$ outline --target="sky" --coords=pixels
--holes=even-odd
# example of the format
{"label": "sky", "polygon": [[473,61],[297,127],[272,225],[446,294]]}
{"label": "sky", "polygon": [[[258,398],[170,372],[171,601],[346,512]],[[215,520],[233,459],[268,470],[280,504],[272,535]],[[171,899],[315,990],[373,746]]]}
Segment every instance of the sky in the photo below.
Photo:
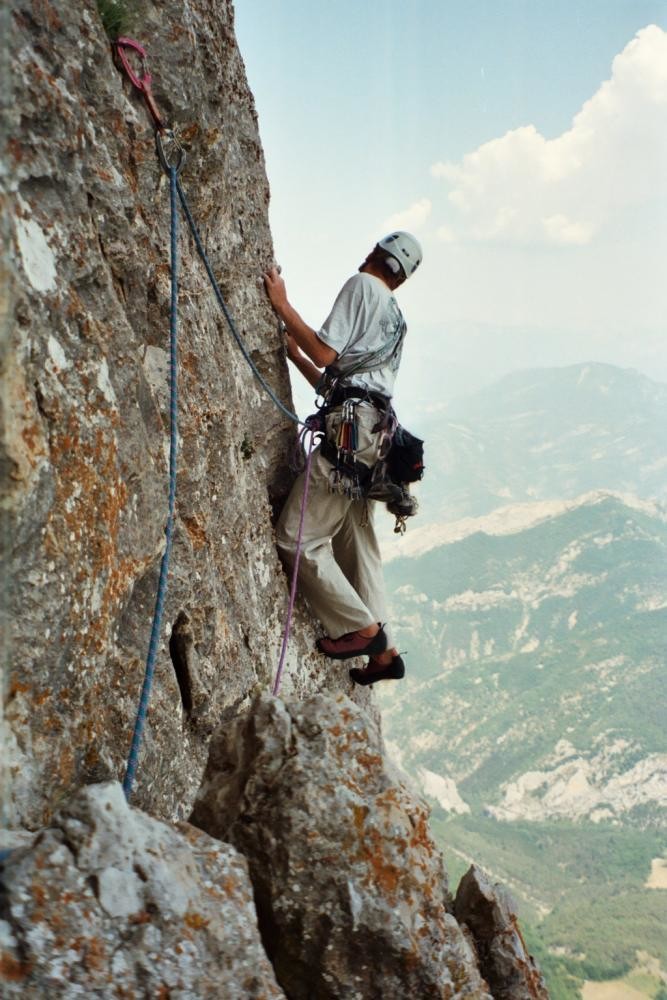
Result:
{"label": "sky", "polygon": [[[237,38],[256,103],[271,192],[270,216],[277,262],[281,264],[291,302],[313,328],[322,324],[339,288],[379,237],[395,227],[411,230],[424,246],[424,265],[396,294],[410,328],[395,397],[403,422],[517,369],[599,361],[634,368],[657,380],[667,382],[667,282],[664,277],[667,254],[667,0],[383,0],[382,4],[333,0],[320,6],[300,0],[235,0]],[[313,392],[300,387],[295,394],[300,411],[308,411]]]}

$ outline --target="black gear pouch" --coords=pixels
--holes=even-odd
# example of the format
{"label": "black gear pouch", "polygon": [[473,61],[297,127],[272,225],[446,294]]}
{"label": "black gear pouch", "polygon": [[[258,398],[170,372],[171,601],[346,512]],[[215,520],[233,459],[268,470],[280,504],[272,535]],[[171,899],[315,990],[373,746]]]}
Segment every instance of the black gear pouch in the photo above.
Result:
{"label": "black gear pouch", "polygon": [[398,483],[409,483],[416,482],[422,479],[424,472],[424,442],[412,434],[399,424],[394,433],[390,449],[387,458],[387,468],[391,481]]}

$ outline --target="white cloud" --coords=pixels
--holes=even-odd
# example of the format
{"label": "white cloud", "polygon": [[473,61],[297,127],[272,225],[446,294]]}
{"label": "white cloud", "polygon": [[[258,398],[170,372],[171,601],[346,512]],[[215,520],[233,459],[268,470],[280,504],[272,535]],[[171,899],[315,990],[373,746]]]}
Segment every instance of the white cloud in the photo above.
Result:
{"label": "white cloud", "polygon": [[403,211],[396,213],[385,220],[381,228],[386,231],[401,229],[411,231],[418,231],[424,224],[431,214],[432,204],[428,198],[422,198]]}
{"label": "white cloud", "polygon": [[460,163],[438,162],[431,167],[431,175],[449,183],[450,218],[438,231],[439,238],[450,243],[454,237],[474,241],[583,246],[589,243],[621,208],[643,204],[667,193],[667,32],[652,24],[642,30],[613,61],[611,76],[576,115],[570,129],[554,139],[545,139],[532,124],[515,129],[467,154]]}
{"label": "white cloud", "polygon": [[564,215],[558,214],[542,218],[544,234],[548,242],[565,245],[565,244],[584,245],[590,242],[595,231],[591,224],[573,221]]}
{"label": "white cloud", "polygon": [[436,234],[436,238],[443,243],[456,243],[456,235],[455,231],[452,227],[445,225],[437,227]]}

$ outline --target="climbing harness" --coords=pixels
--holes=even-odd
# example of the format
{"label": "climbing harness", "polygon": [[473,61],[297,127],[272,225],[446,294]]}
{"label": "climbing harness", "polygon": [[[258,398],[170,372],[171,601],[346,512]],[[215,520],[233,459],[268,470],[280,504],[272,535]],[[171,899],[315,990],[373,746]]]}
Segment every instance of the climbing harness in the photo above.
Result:
{"label": "climbing harness", "polygon": [[178,281],[177,237],[178,225],[176,193],[177,170],[173,165],[169,170],[170,188],[171,239],[170,367],[169,372],[170,398],[169,496],[165,547],[161,563],[154,615],[142,688],[123,785],[124,794],[129,800],[136,771],[140,745],[146,720],[154,671],[167,586],[168,572],[173,532],[176,488],[177,428],[177,315]]}
{"label": "climbing harness", "polygon": [[[330,379],[325,385],[325,402],[320,412],[329,413],[340,408],[339,423],[335,434],[324,438],[320,451],[333,467],[329,475],[329,491],[355,500],[363,499],[365,503],[362,513],[361,526],[367,524],[369,499],[384,503],[395,519],[394,533],[404,534],[407,528],[407,519],[417,513],[418,501],[409,491],[409,484],[423,478],[423,441],[417,438],[400,425],[389,399],[377,393],[355,386],[340,384],[340,379]],[[357,408],[362,402],[371,403],[379,414],[379,418],[372,431],[379,435],[377,445],[377,460],[371,467],[357,459]]]}

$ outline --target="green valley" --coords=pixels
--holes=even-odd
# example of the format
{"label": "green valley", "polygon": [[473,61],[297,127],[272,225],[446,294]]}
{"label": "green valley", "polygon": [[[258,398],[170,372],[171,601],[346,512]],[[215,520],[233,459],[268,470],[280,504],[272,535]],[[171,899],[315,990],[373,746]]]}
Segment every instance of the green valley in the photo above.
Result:
{"label": "green valley", "polygon": [[[667,888],[647,887],[653,861],[667,853],[667,781],[665,641],[667,618],[667,519],[663,507],[596,492],[519,530],[492,534],[472,525],[458,540],[388,562],[386,575],[397,644],[407,651],[408,677],[380,691],[385,737],[396,760],[429,797],[453,886],[473,858],[517,897],[530,943],[544,970],[553,1000],[576,1000],[585,982],[617,979],[630,974],[642,952],[667,976]],[[635,972],[646,997],[653,997],[661,986],[658,975]]]}

